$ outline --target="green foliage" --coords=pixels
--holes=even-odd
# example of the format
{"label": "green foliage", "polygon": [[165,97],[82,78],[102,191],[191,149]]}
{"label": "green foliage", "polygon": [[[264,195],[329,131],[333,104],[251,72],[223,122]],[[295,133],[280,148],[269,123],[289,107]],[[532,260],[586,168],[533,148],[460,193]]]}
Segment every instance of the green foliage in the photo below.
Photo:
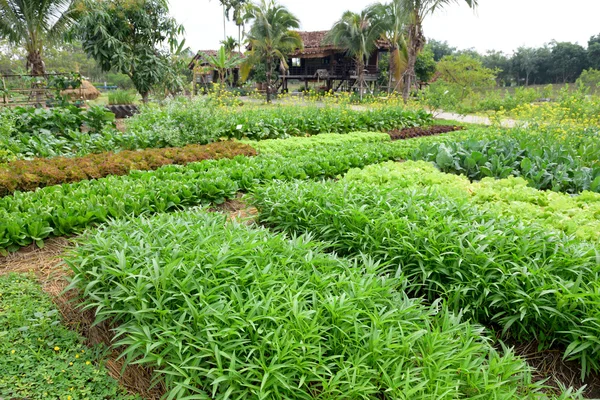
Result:
{"label": "green foliage", "polygon": [[505,348],[500,355],[481,334],[482,328],[465,323],[436,304],[428,307],[395,289],[403,286],[403,278],[377,276],[382,266],[367,260],[351,262],[323,254],[321,246],[302,237],[287,239],[264,230],[226,222],[226,217],[201,211],[114,222],[83,241],[67,261],[75,273],[73,285],[81,289],[87,298],[87,308],[98,308],[97,321],[115,318],[120,324],[116,331],[127,357],[157,369],[171,398],[197,398],[348,399],[451,399],[478,396],[489,398],[533,397],[541,392],[532,383],[527,365]]}
{"label": "green foliage", "polygon": [[487,177],[504,178],[511,176],[521,176],[528,181],[530,185],[538,189],[570,193],[578,193],[585,190],[600,192],[600,164],[593,154],[597,146],[597,133],[573,143],[556,142],[552,135],[519,135],[519,131],[515,131],[502,137],[477,140],[473,138],[464,141],[441,144],[437,143],[423,145],[413,153],[412,158],[435,162],[442,171],[463,174],[474,181]]}
{"label": "green foliage", "polygon": [[129,396],[110,376],[100,361],[102,353],[100,348],[89,348],[84,345],[84,339],[76,333],[67,329],[61,322],[60,314],[51,300],[30,277],[15,274],[0,276],[0,324],[2,328],[2,340],[0,340],[0,396],[7,398],[25,398],[34,400],[51,398],[70,399],[133,399],[138,397]]}
{"label": "green foliage", "polygon": [[[150,172],[135,171],[126,176],[115,176],[94,180],[43,188],[34,192],[17,193],[0,199],[0,249],[16,250],[32,243],[43,245],[43,240],[48,237],[78,233],[90,226],[128,215],[135,215],[168,212],[186,207],[211,203],[222,204],[225,200],[234,198],[239,191],[247,191],[262,183],[275,179],[312,179],[333,178],[351,169],[392,159],[406,158],[421,141],[440,140],[434,136],[420,139],[409,141],[360,143],[354,142],[323,144],[320,148],[310,144],[313,138],[306,138],[307,145],[279,153],[249,158],[240,156],[233,159],[209,160],[184,166],[169,165]],[[452,140],[452,134],[446,136],[446,140]]]}
{"label": "green foliage", "polygon": [[122,151],[116,154],[110,152],[106,153],[88,155],[77,158],[59,158],[12,161],[0,167],[0,196],[4,196],[17,191],[31,191],[38,188],[90,179],[96,179],[111,175],[125,175],[134,170],[153,170],[165,165],[176,164],[186,164],[208,159],[232,158],[238,155],[254,156],[256,152],[252,147],[236,142],[218,142],[207,145],[189,145],[183,148],[151,149],[131,151]]}
{"label": "green foliage", "polygon": [[160,0],[123,0],[97,1],[87,0],[84,4],[81,16],[72,33],[81,40],[84,51],[99,64],[103,71],[116,71],[128,75],[137,91],[142,95],[143,100],[147,101],[150,90],[169,75],[171,66],[167,53],[161,50],[160,46],[167,42],[173,51],[180,46],[176,37],[183,32],[183,28],[172,18],[168,14],[167,4]]}
{"label": "green foliage", "polygon": [[466,55],[460,55],[458,56],[447,56],[438,63],[437,68],[440,74],[440,78],[448,84],[457,86],[461,91],[463,99],[467,95],[469,91],[479,87],[490,87],[495,85],[497,71],[484,67],[481,61]]}
{"label": "green foliage", "polygon": [[600,242],[600,194],[588,192],[576,196],[548,191],[541,191],[528,186],[528,182],[521,178],[496,179],[486,178],[478,182],[470,182],[466,177],[441,172],[431,163],[420,161],[409,161],[402,163],[390,162],[368,166],[361,170],[351,170],[345,175],[344,180],[375,184],[394,185],[402,188],[435,186],[437,191],[453,198],[467,199],[482,210],[489,210],[500,215],[517,219],[525,223],[537,223],[549,229],[561,232],[594,242]]}
{"label": "green foliage", "polygon": [[423,111],[409,111],[397,106],[386,106],[367,111],[357,111],[347,107],[329,106],[325,107],[309,106],[304,107],[292,106],[257,107],[247,106],[234,110],[209,106],[204,99],[187,100],[177,99],[162,107],[153,105],[142,108],[141,113],[128,120],[127,128],[130,133],[152,138],[155,147],[174,146],[181,146],[188,143],[206,143],[223,138],[249,139],[258,140],[329,133],[343,133],[355,131],[382,131],[426,124],[431,121],[431,116]]}
{"label": "green foliage", "polygon": [[422,52],[420,52],[416,59],[415,70],[418,80],[424,82],[429,82],[435,73],[437,69],[437,65],[434,58],[434,54],[431,48],[427,45]]}
{"label": "green foliage", "polygon": [[577,86],[582,86],[594,93],[600,92],[600,70],[592,69],[587,69],[589,70],[584,70],[576,82]]}
{"label": "green foliage", "polygon": [[135,92],[131,93],[130,91],[122,90],[116,90],[108,92],[108,105],[130,105],[134,104],[136,97]]}
{"label": "green foliage", "polygon": [[[596,277],[600,270],[596,246],[533,223],[524,223],[514,218],[500,216],[489,209],[481,210],[466,199],[447,195],[448,189],[438,190],[435,185],[416,186],[393,180],[387,183],[370,184],[356,179],[349,181],[343,179],[339,182],[276,182],[254,190],[254,204],[259,210],[261,222],[293,234],[311,233],[317,239],[327,243],[329,249],[343,256],[368,255],[388,266],[386,273],[392,276],[404,275],[410,284],[407,289],[412,295],[422,296],[430,301],[443,297],[451,309],[462,312],[473,320],[498,329],[498,335],[520,343],[537,339],[542,349],[557,344],[566,346],[565,356],[580,363],[584,374],[600,369],[600,342],[598,338],[600,287]],[[414,181],[421,179],[416,169],[412,175]]]}

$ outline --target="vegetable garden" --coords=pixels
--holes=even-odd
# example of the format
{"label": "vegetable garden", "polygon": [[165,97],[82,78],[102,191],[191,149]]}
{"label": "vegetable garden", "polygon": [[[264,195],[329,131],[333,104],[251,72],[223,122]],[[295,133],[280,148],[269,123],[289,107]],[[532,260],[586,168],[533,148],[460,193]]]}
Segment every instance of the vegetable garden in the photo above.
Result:
{"label": "vegetable garden", "polygon": [[[125,133],[117,132],[111,122],[90,110],[70,126],[65,116],[2,114],[1,147],[7,156],[0,166],[0,317],[0,398],[138,399],[141,393],[126,393],[105,369],[106,348],[86,345],[82,334],[67,329],[38,276],[11,273],[11,261],[25,252],[36,252],[56,236],[73,242],[61,257],[69,291],[98,324],[110,326],[115,339],[108,345],[127,361],[151,371],[158,397],[200,399],[256,398],[273,399],[441,399],[578,398],[595,395],[600,367],[600,132],[595,125],[579,129],[537,124],[516,128],[435,126],[430,114],[381,103],[364,112],[342,105],[222,106],[210,98],[198,101],[177,100],[165,106],[148,106],[129,121]],[[546,370],[540,370],[516,349],[534,342],[538,353],[555,352],[577,370],[573,382],[562,381]],[[231,202],[242,202],[250,215],[242,219],[225,211]],[[54,117],[64,125],[54,130],[47,125]]]}

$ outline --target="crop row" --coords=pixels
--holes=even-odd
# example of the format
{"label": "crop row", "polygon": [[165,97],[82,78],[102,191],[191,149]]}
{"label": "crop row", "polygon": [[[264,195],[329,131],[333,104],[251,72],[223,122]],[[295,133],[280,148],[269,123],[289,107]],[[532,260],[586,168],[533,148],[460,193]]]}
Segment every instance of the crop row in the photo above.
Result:
{"label": "crop row", "polygon": [[464,322],[438,304],[426,307],[420,300],[408,298],[402,291],[403,277],[381,277],[380,265],[366,260],[352,262],[322,253],[322,246],[301,237],[288,239],[265,230],[227,222],[224,215],[196,211],[130,219],[112,222],[81,242],[66,260],[75,273],[72,285],[82,290],[88,308],[97,309],[97,321],[109,319],[119,322],[116,333],[127,359],[152,367],[164,382],[168,398],[373,399],[542,398],[538,385],[532,384],[529,368],[508,349],[498,352],[482,334],[482,328]]}
{"label": "crop row", "polygon": [[311,106],[284,105],[268,107],[246,106],[239,108],[225,108],[207,104],[205,99],[195,100],[175,100],[165,106],[157,106],[151,105],[144,108],[141,113],[128,121],[127,130],[148,141],[150,147],[179,146],[190,143],[208,143],[221,138],[228,138],[258,140],[284,138],[329,133],[343,133],[361,131],[372,131],[381,132],[393,129],[425,125],[432,122],[432,115],[423,111],[409,111],[397,106],[385,106],[366,111],[360,111],[347,107],[327,106],[323,107]]}
{"label": "crop row", "polygon": [[302,147],[277,154],[267,154],[251,158],[240,156],[231,159],[209,160],[184,166],[172,165],[162,167],[154,171],[134,171],[125,176],[111,176],[100,179],[48,187],[32,192],[18,192],[0,199],[0,249],[14,250],[32,243],[43,245],[43,239],[51,236],[77,233],[89,226],[122,216],[172,211],[183,207],[211,203],[221,203],[234,197],[238,191],[246,191],[261,183],[274,180],[334,178],[350,169],[394,159],[406,158],[418,143],[414,141],[361,143],[349,142],[342,144],[333,143],[316,148],[311,144],[314,138],[305,138],[306,147]]}
{"label": "crop row", "polygon": [[463,197],[447,195],[448,189],[407,184],[393,179],[385,183],[343,179],[339,182],[276,182],[254,190],[254,203],[259,210],[261,222],[294,234],[311,233],[315,239],[329,243],[329,248],[344,256],[367,255],[386,265],[388,273],[407,277],[409,292],[432,301],[443,297],[452,310],[464,313],[476,321],[497,329],[504,338],[520,341],[538,340],[541,346],[565,345],[565,357],[581,362],[583,374],[600,370],[600,264],[596,245],[535,224],[495,213],[489,208],[480,209]]}
{"label": "crop row", "polygon": [[350,170],[344,177],[344,181],[355,181],[364,183],[390,185],[403,188],[435,186],[437,191],[449,196],[467,200],[481,209],[487,209],[504,216],[513,217],[525,223],[537,223],[549,229],[575,235],[581,239],[600,242],[600,194],[588,192],[575,196],[549,191],[541,191],[528,186],[528,182],[521,178],[512,177],[504,179],[485,178],[481,181],[471,182],[463,176],[440,172],[432,163],[421,161],[409,161],[402,163],[390,162],[368,166],[363,169]]}
{"label": "crop row", "polygon": [[421,127],[414,127],[406,128],[399,130],[393,130],[388,132],[392,140],[401,140],[415,138],[425,136],[430,136],[442,134],[455,131],[465,129],[459,126],[445,125],[433,125],[435,126]]}
{"label": "crop row", "polygon": [[149,149],[138,151],[124,151],[117,153],[90,154],[82,157],[70,158],[61,157],[48,159],[18,160],[0,166],[0,196],[4,196],[16,191],[30,191],[42,187],[91,179],[96,179],[112,175],[125,175],[134,170],[153,170],[165,165],[176,164],[184,164],[209,159],[232,158],[238,155],[255,156],[257,151],[249,145],[229,141],[213,143],[208,145],[191,145],[181,148]]}
{"label": "crop row", "polygon": [[412,154],[412,159],[432,161],[443,171],[466,175],[470,180],[478,180],[486,177],[503,178],[510,176],[521,176],[537,189],[548,190],[570,193],[578,193],[585,190],[600,192],[600,163],[597,157],[600,151],[599,142],[600,136],[592,133],[582,136],[573,135],[563,138],[547,134],[529,133],[517,130],[503,132],[503,136],[490,135],[490,131],[483,131],[483,135],[477,133],[462,141],[442,143],[431,143],[422,146]]}

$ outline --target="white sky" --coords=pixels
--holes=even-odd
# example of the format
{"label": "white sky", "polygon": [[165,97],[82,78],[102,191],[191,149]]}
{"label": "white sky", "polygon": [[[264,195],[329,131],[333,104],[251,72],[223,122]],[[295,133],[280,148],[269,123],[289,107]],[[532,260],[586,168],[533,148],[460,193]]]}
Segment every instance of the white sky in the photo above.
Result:
{"label": "white sky", "polygon": [[[451,46],[464,49],[473,47],[481,52],[491,49],[501,50],[509,54],[519,46],[540,46],[553,40],[577,42],[585,47],[590,36],[600,34],[600,0],[571,0],[567,2],[563,0],[480,0],[480,6],[475,13],[464,4],[450,6],[433,16],[429,16],[424,25],[425,35],[429,38],[448,41]],[[193,51],[219,48],[219,41],[223,39],[222,9],[218,0],[170,0],[170,10],[172,15],[185,26],[187,44]],[[288,7],[301,20],[301,30],[328,30],[345,10],[359,11],[376,0],[278,0]],[[227,24],[227,35],[237,37],[237,27],[232,23]]]}

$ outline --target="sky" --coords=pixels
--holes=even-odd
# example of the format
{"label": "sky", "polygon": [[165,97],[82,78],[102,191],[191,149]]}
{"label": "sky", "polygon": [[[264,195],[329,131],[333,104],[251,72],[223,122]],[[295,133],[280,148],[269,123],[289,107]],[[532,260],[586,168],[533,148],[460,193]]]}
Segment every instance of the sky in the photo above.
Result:
{"label": "sky", "polygon": [[[520,46],[537,47],[554,40],[577,42],[585,47],[591,36],[600,34],[600,24],[597,19],[600,14],[600,0],[571,0],[567,2],[560,0],[480,0],[479,8],[475,12],[464,4],[452,5],[427,18],[424,24],[425,37],[446,41],[452,46],[461,49],[474,48],[479,51],[498,50],[510,54]],[[192,51],[217,49],[223,37],[223,18],[222,9],[218,0],[170,0],[170,12],[185,27],[187,44]],[[360,11],[376,0],[278,0],[283,4],[301,20],[301,30],[328,30],[345,10]],[[238,36],[237,28],[233,23],[227,23],[227,36]]]}

